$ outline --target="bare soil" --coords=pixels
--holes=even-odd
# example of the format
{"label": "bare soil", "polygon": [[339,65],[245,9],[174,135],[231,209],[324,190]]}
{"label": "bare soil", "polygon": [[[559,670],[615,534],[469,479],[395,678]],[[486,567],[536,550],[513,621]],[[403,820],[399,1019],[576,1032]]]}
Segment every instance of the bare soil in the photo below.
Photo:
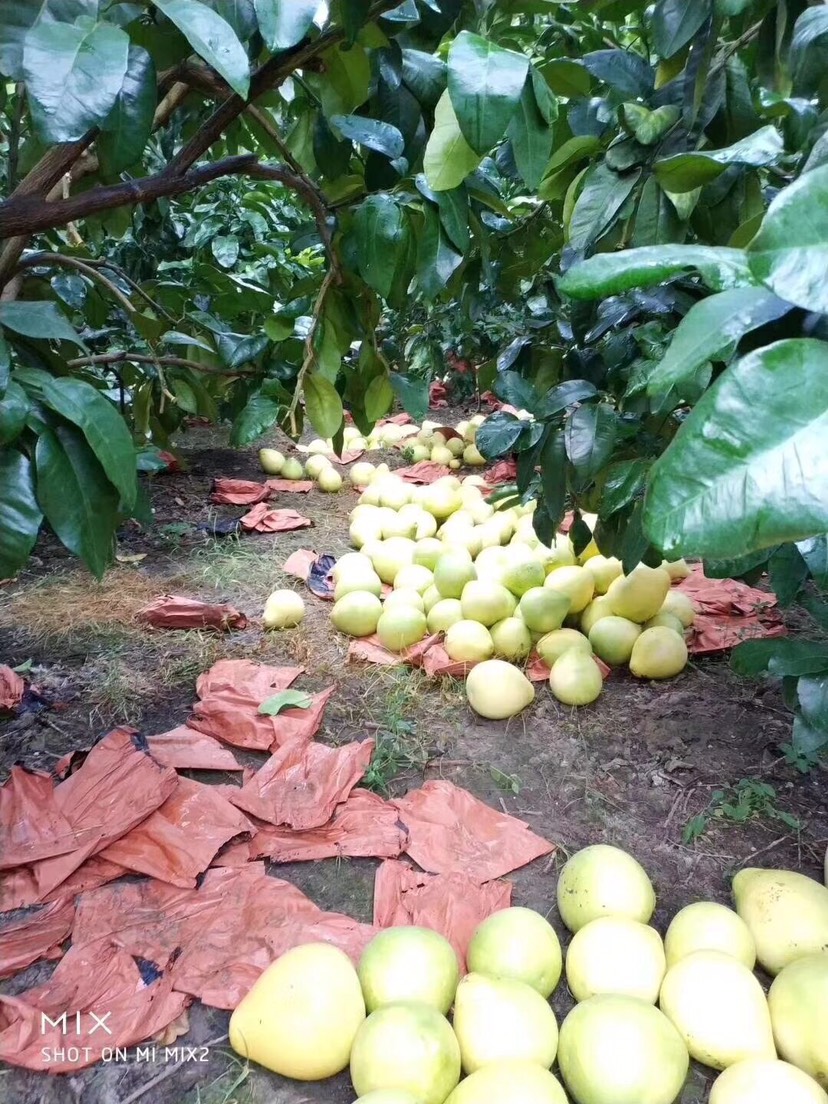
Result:
{"label": "bare soil", "polygon": [[[244,508],[210,506],[209,491],[214,476],[261,479],[255,449],[239,452],[221,447],[214,430],[192,429],[180,441],[188,470],[153,478],[150,489],[156,520],[152,531],[126,526],[118,544],[122,563],[99,585],[51,539],[42,539],[31,566],[17,581],[0,589],[0,662],[32,665],[31,674],[50,706],[0,723],[0,782],[15,761],[47,769],[64,753],[83,748],[119,722],[128,721],[150,735],[186,720],[197,675],[222,656],[307,665],[306,689],[338,684],[319,738],[338,743],[389,732],[396,757],[386,777],[389,791],[398,795],[432,777],[448,778],[492,805],[518,815],[560,848],[556,859],[534,863],[513,875],[514,901],[548,914],[565,944],[567,936],[553,908],[557,871],[566,854],[590,843],[612,842],[633,852],[647,867],[660,897],[654,922],[663,933],[673,912],[696,898],[729,901],[729,879],[743,865],[785,866],[819,877],[828,833],[824,771],[802,777],[787,764],[777,748],[789,737],[790,719],[776,689],[737,679],[724,658],[700,659],[670,683],[651,685],[614,672],[599,702],[587,709],[569,710],[541,691],[533,708],[509,724],[483,722],[468,709],[459,683],[427,681],[417,672],[345,666],[346,644],[329,631],[329,605],[306,593],[305,625],[287,634],[263,634],[257,624],[266,595],[278,585],[302,585],[282,575],[281,564],[298,547],[339,554],[347,550],[347,515],[354,503],[353,493],[284,495],[280,503],[312,517],[315,528],[291,534],[214,538],[196,527],[243,514]],[[196,1004],[190,1011],[191,1030],[179,1045],[210,1044],[207,1059],[101,1066],[69,1077],[0,1070],[0,1098],[7,1104],[297,1104],[348,1104],[354,1095],[345,1076],[317,1085],[296,1085],[237,1061],[224,1040],[228,1015]],[[150,632],[135,625],[133,613],[153,597],[168,591],[232,603],[251,617],[250,628],[228,635]],[[277,874],[294,882],[321,906],[371,920],[374,861],[330,862],[282,865]],[[698,840],[682,842],[686,824],[707,809],[716,791],[745,779],[769,783],[777,792],[769,812],[737,824],[715,816]],[[53,966],[41,963],[0,986],[0,992],[15,994],[47,979]],[[681,1104],[706,1101],[710,1074],[696,1067]],[[552,1001],[561,1018],[572,1002],[563,983]],[[774,808],[799,818],[798,832],[775,818]]]}

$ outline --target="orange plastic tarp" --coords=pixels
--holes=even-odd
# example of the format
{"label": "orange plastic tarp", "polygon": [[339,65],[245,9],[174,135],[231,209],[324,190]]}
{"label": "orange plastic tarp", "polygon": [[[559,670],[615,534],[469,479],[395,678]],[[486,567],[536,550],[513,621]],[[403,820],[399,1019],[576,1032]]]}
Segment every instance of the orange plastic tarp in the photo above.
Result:
{"label": "orange plastic tarp", "polygon": [[424,658],[429,649],[439,642],[440,634],[433,634],[399,653],[388,650],[381,643],[375,634],[371,636],[351,641],[348,650],[348,662],[360,661],[382,666],[397,666],[406,664],[417,667],[423,666]]}
{"label": "orange plastic tarp", "polygon": [[241,518],[241,525],[246,531],[268,532],[272,533],[292,531],[312,526],[312,521],[293,510],[285,509],[269,509],[264,502],[260,502],[248,513]]}
{"label": "orange plastic tarp", "polygon": [[432,461],[423,460],[408,467],[395,470],[394,474],[409,483],[424,485],[434,483],[439,479],[452,473],[448,467]]}
{"label": "orange plastic tarp", "polygon": [[224,746],[217,740],[186,725],[179,725],[175,729],[148,737],[147,742],[153,758],[163,766],[172,767],[178,770],[202,770],[239,771],[243,770],[230,749]]}
{"label": "orange plastic tarp", "polygon": [[282,571],[299,579],[304,582],[307,581],[311,567],[318,558],[318,553],[310,550],[300,549],[290,555],[283,565]]}
{"label": "orange plastic tarp", "polygon": [[690,576],[680,582],[677,587],[691,599],[696,609],[696,618],[691,631],[689,649],[692,654],[706,654],[729,650],[747,639],[780,637],[788,634],[777,607],[777,600],[775,594],[751,587],[741,581],[730,579],[711,579],[706,577],[700,564],[692,565]]}
{"label": "orange plastic tarp", "polygon": [[157,628],[172,629],[211,629],[221,631],[246,628],[248,621],[247,616],[228,604],[215,605],[187,597],[172,595],[162,595],[136,613],[136,619]]}
{"label": "orange plastic tarp", "polygon": [[25,688],[24,679],[7,665],[0,665],[0,710],[15,710],[22,700]]}
{"label": "orange plastic tarp", "polygon": [[69,821],[56,800],[54,783],[50,775],[28,770],[21,766],[13,766],[10,772],[10,777],[0,789],[0,869],[7,869],[73,851],[79,846],[79,837],[74,827]]}
{"label": "orange plastic tarp", "polygon": [[71,900],[62,898],[46,906],[33,915],[28,915],[22,919],[0,927],[0,979],[10,977],[41,958],[56,959],[63,955],[61,944],[68,939],[74,920],[74,905]]}
{"label": "orange plastic tarp", "polygon": [[554,845],[533,833],[525,822],[491,808],[466,791],[447,781],[428,781],[420,788],[395,801],[402,824],[408,829],[409,837],[406,853],[429,873],[462,873],[479,884],[501,877],[556,849]]}
{"label": "orange plastic tarp", "polygon": [[266,500],[270,494],[266,484],[247,480],[228,478],[216,478],[213,483],[210,501],[215,504],[234,505],[253,505]]}
{"label": "orange plastic tarp", "polygon": [[265,486],[269,497],[279,493],[296,493],[305,494],[314,489],[314,482],[307,480],[292,480],[275,478],[267,479]]}

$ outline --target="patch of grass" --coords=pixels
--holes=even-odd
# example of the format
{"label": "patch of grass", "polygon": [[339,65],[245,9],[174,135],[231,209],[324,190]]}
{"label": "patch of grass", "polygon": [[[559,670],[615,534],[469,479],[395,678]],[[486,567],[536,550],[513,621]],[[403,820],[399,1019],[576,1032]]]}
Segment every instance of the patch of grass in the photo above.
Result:
{"label": "patch of grass", "polygon": [[256,1098],[249,1080],[251,1071],[249,1065],[234,1061],[232,1066],[206,1085],[198,1085],[181,1100],[179,1104],[255,1104]]}
{"label": "patch of grass", "polygon": [[780,823],[797,834],[802,828],[800,820],[777,805],[777,795],[773,786],[755,779],[742,779],[736,785],[714,791],[707,808],[690,820],[684,828],[683,842],[688,844],[698,839],[715,823],[737,826],[753,821],[762,820]]}
{"label": "patch of grass", "polygon": [[378,723],[373,756],[363,780],[363,785],[385,796],[390,795],[390,783],[400,775],[411,770],[422,771],[428,761],[428,740],[419,735],[417,723],[409,717],[415,702],[420,684],[420,675],[407,671],[394,672],[394,681],[386,699],[384,713]]}
{"label": "patch of grass", "polygon": [[222,594],[231,596],[240,592],[254,592],[259,595],[262,605],[269,592],[284,584],[286,578],[280,568],[281,559],[277,555],[271,542],[248,537],[227,537],[209,541],[197,549],[192,559],[189,573],[194,577],[194,581],[211,587]]}

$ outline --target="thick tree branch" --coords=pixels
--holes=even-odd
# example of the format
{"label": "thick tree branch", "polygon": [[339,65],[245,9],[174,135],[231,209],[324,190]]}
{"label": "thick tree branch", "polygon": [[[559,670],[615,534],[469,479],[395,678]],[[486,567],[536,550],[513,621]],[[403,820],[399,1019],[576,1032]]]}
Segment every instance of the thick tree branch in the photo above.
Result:
{"label": "thick tree branch", "polygon": [[80,272],[107,289],[112,296],[122,305],[127,312],[134,313],[136,309],[130,299],[97,269],[81,260],[70,256],[46,252],[38,252],[25,257],[18,266],[18,270],[28,268],[61,266],[73,269]]}
{"label": "thick tree branch", "polygon": [[124,351],[116,353],[95,354],[71,359],[66,362],[67,367],[80,367],[92,365],[110,365],[124,362],[149,364],[166,367],[182,367],[208,374],[232,377],[257,374],[259,373],[237,369],[217,369],[186,358],[174,356],[155,356]]}

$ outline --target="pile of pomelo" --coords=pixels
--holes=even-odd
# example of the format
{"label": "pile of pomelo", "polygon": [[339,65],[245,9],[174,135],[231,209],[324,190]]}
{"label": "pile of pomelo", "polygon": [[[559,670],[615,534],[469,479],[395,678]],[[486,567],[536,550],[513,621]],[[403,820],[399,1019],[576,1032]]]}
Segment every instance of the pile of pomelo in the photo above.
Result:
{"label": "pile of pomelo", "polygon": [[[711,1104],[828,1104],[828,889],[808,877],[784,870],[742,870],[733,881],[735,911],[713,902],[692,903],[673,917],[664,939],[650,924],[657,898],[647,873],[632,856],[614,847],[598,844],[575,854],[562,869],[556,889],[559,915],[572,937],[564,958],[556,931],[542,914],[519,906],[494,913],[478,927],[468,947],[466,976],[451,944],[435,931],[414,927],[389,928],[373,937],[355,968],[343,952],[327,944],[307,944],[287,952],[265,971],[231,1016],[230,1043],[238,1053],[282,1075],[306,1081],[326,1079],[348,1068],[360,1104],[586,1104],[673,1104],[682,1094],[691,1058],[720,1072],[709,1098]],[[559,1026],[549,1000],[563,975],[576,1004]],[[753,970],[757,962],[773,979],[768,995]]]}

